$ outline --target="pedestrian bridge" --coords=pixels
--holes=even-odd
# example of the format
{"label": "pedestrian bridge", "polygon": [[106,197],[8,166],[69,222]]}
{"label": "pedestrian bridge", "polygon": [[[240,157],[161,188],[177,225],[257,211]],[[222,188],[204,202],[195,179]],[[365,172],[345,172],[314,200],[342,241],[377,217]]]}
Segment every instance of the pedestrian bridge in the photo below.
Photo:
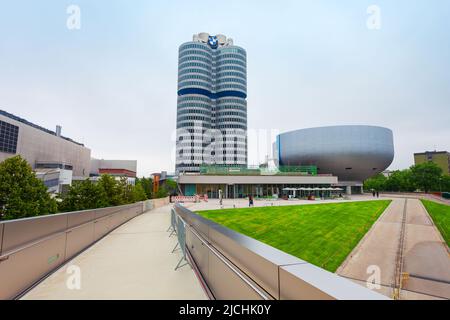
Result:
{"label": "pedestrian bridge", "polygon": [[[173,270],[180,258],[180,251],[171,252],[176,243],[176,236],[169,237],[168,229],[170,207],[167,199],[111,208],[107,208],[24,219],[0,223],[0,239],[3,239],[3,249],[0,254],[0,299],[202,299],[207,298],[190,267]],[[79,289],[74,277],[80,275]]]}
{"label": "pedestrian bridge", "polygon": [[[1,250],[0,255],[0,299],[238,299],[386,299],[386,297],[269,246],[225,228],[202,218],[180,205],[172,206],[165,200],[157,202],[143,202],[126,206],[60,214],[5,222],[0,223]],[[184,251],[191,264],[174,270]],[[180,236],[169,236],[167,229],[171,221]],[[182,239],[183,250],[173,250],[179,239]]]}

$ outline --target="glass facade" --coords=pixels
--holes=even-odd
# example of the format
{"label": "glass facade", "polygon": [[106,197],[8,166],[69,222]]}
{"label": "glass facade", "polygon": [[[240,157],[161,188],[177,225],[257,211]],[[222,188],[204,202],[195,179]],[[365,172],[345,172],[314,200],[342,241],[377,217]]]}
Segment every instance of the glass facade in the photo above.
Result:
{"label": "glass facade", "polygon": [[235,184],[231,185],[221,184],[198,184],[196,185],[184,185],[182,188],[185,194],[189,193],[190,195],[197,194],[201,195],[206,194],[210,198],[218,198],[219,190],[222,190],[225,199],[234,199],[245,198],[251,195],[257,198],[273,197],[275,194],[279,197],[292,198],[292,197],[305,199],[311,196],[318,198],[329,198],[337,193],[327,190],[296,190],[295,195],[293,190],[283,190],[286,188],[296,189],[303,188],[309,188],[313,189],[322,188],[330,188],[330,184],[316,184],[312,185],[306,184]]}
{"label": "glass facade", "polygon": [[19,127],[6,122],[0,120],[0,152],[10,153],[15,154],[17,151],[17,145],[18,139]]}

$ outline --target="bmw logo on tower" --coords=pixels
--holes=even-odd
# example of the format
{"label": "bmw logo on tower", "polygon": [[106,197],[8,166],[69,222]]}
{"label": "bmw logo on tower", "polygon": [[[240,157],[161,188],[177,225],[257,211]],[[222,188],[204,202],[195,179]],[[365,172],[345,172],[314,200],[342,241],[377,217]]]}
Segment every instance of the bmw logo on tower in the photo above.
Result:
{"label": "bmw logo on tower", "polygon": [[218,45],[218,41],[217,36],[209,36],[208,41],[209,46],[213,49],[217,49]]}

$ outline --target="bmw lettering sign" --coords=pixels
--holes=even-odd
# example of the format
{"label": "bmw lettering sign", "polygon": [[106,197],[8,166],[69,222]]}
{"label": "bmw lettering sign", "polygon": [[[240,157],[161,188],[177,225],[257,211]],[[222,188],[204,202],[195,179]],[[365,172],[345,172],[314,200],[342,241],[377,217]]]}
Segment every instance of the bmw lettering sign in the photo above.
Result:
{"label": "bmw lettering sign", "polygon": [[209,36],[208,41],[209,46],[213,49],[216,49],[218,46],[218,40],[216,36]]}

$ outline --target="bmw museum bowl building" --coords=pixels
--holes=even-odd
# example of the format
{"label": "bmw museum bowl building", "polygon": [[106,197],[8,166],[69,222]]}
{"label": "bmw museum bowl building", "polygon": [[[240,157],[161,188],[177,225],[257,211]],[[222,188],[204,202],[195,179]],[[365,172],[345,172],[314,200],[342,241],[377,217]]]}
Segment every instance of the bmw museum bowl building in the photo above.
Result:
{"label": "bmw museum bowl building", "polygon": [[317,166],[317,174],[330,173],[338,177],[338,186],[345,187],[347,193],[362,193],[362,187],[364,180],[382,172],[392,163],[394,156],[393,134],[391,130],[383,127],[360,125],[348,125],[346,126],[334,126],[303,129],[288,132],[278,135],[274,147],[274,158],[278,166],[299,166],[312,165]]}

